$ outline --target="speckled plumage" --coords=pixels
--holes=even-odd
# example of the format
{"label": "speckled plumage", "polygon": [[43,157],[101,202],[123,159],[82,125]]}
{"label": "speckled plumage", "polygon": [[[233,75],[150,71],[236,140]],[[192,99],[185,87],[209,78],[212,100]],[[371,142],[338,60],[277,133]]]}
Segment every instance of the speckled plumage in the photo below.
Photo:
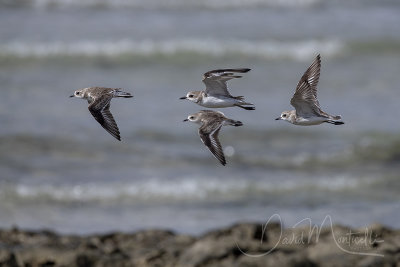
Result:
{"label": "speckled plumage", "polygon": [[333,116],[323,111],[320,107],[319,101],[317,99],[317,86],[319,81],[321,62],[320,55],[317,55],[314,61],[300,79],[290,103],[296,110],[285,111],[275,120],[284,120],[296,125],[301,125],[306,126],[313,125],[317,125],[325,122],[337,125],[344,124],[341,120],[341,116]]}
{"label": "speckled plumage", "polygon": [[110,103],[112,98],[116,97],[120,97],[129,98],[134,97],[129,93],[124,92],[119,88],[92,87],[76,90],[71,97],[75,97],[85,99],[87,100],[89,104],[88,108],[93,117],[98,121],[103,128],[119,141],[121,140],[120,135],[119,129],[110,111]]}
{"label": "speckled plumage", "polygon": [[201,140],[207,147],[214,156],[214,157],[218,159],[222,165],[226,165],[226,160],[223,151],[222,147],[218,138],[219,132],[222,126],[226,125],[237,126],[243,126],[242,122],[233,120],[226,117],[223,113],[209,110],[202,110],[194,114],[187,116],[189,117],[183,121],[190,121],[201,125],[198,132]]}

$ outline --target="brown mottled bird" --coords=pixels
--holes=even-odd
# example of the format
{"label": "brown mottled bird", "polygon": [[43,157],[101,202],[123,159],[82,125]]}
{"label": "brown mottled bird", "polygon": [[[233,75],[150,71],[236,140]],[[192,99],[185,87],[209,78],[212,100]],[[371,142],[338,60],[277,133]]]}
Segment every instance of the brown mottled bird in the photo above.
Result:
{"label": "brown mottled bird", "polygon": [[226,117],[223,113],[209,110],[202,110],[194,114],[187,116],[189,117],[183,121],[190,121],[201,125],[199,129],[199,135],[202,141],[208,148],[215,158],[219,160],[222,165],[226,165],[226,161],[218,136],[220,130],[222,126],[226,125],[237,126],[243,126],[242,122],[233,120]]}
{"label": "brown mottled bird", "polygon": [[317,87],[320,75],[321,61],[320,55],[317,55],[314,61],[303,75],[298,84],[290,103],[296,110],[286,111],[282,112],[280,116],[275,120],[283,120],[296,125],[308,126],[311,125],[318,125],[322,123],[328,123],[336,125],[345,124],[341,120],[341,116],[333,116],[326,113],[320,108],[319,102],[317,99]]}
{"label": "brown mottled bird", "polygon": [[93,117],[98,121],[103,128],[119,141],[121,140],[119,130],[117,125],[109,109],[110,107],[110,103],[112,98],[120,97],[129,98],[133,97],[130,93],[124,92],[119,88],[92,87],[77,90],[69,97],[75,97],[85,99],[87,100],[89,104],[88,108]]}

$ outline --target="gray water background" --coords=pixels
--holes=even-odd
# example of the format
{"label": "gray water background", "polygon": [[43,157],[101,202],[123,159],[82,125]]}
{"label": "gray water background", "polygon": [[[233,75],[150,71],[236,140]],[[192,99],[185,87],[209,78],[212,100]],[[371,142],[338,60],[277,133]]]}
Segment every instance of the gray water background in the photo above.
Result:
{"label": "gray water background", "polygon": [[[116,230],[127,231],[148,228],[167,228],[180,232],[197,234],[207,230],[241,221],[265,221],[277,212],[287,228],[306,217],[319,225],[327,214],[337,223],[360,227],[376,222],[395,228],[400,228],[400,126],[398,109],[400,100],[400,3],[396,1],[341,0],[195,1],[102,0],[98,1],[54,0],[11,1],[1,0],[0,5],[0,187],[0,227],[49,228],[62,232],[83,234]],[[226,167],[221,166],[199,140],[196,125],[181,122],[190,114],[203,108],[178,98],[190,90],[203,90],[201,75],[208,70],[227,67],[248,67],[253,70],[229,84],[232,95],[243,95],[256,105],[256,112],[233,108],[222,109],[226,116],[244,122],[244,127],[224,127],[219,135],[228,155]],[[341,114],[346,124],[342,126],[324,125],[312,127],[297,127],[275,119],[282,111],[291,109],[289,102],[299,79],[318,53],[323,57],[318,99],[327,113]],[[115,141],[91,116],[85,101],[68,98],[74,90],[90,86],[120,87],[134,94],[134,99],[114,99],[110,108],[121,130],[122,142]]]}

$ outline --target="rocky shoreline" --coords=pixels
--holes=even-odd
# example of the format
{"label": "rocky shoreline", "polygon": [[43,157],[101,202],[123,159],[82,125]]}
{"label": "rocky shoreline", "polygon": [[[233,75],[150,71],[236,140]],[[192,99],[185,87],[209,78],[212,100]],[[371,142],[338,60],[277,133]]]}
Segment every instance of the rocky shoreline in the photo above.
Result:
{"label": "rocky shoreline", "polygon": [[314,228],[305,226],[283,230],[279,224],[273,223],[266,225],[254,223],[243,223],[208,232],[200,236],[194,236],[179,234],[164,230],[147,230],[130,233],[115,233],[83,236],[69,235],[60,235],[50,231],[28,231],[15,228],[8,230],[0,230],[0,266],[32,266],[147,266],[177,267],[204,266],[297,266],[400,266],[400,230],[394,230],[378,225],[373,225],[364,228],[354,229],[337,225],[332,227]]}

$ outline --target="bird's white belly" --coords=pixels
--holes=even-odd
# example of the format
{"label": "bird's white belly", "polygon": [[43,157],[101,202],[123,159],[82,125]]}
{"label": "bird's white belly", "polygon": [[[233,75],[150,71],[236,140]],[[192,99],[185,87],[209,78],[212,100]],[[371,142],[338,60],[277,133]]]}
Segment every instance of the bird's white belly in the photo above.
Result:
{"label": "bird's white belly", "polygon": [[305,126],[318,125],[326,121],[327,119],[328,118],[320,117],[313,117],[305,118],[299,117],[301,118],[297,118],[294,124],[302,126]]}
{"label": "bird's white belly", "polygon": [[203,98],[201,103],[198,103],[202,106],[210,108],[216,108],[231,107],[238,103],[236,99],[232,98],[220,97],[208,96]]}

